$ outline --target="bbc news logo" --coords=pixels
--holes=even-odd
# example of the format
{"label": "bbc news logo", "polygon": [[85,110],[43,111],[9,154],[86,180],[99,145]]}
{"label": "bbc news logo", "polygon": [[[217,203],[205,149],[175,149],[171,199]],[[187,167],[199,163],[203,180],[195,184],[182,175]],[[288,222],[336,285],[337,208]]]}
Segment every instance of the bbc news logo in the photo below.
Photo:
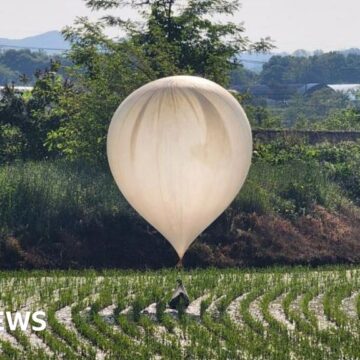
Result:
{"label": "bbc news logo", "polygon": [[0,332],[6,329],[13,331],[20,329],[20,330],[25,331],[31,329],[36,332],[39,332],[45,330],[47,325],[45,318],[47,317],[44,311],[37,311],[33,313],[29,311],[23,312],[18,311],[13,313],[6,311],[0,311]]}

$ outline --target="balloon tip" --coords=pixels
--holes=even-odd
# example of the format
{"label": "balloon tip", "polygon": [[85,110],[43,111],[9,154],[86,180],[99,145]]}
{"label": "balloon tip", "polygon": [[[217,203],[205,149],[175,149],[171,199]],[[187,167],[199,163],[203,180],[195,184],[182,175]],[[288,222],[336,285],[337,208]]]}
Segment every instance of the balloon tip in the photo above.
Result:
{"label": "balloon tip", "polygon": [[178,269],[182,269],[183,268],[182,257],[181,257],[176,265],[177,270]]}

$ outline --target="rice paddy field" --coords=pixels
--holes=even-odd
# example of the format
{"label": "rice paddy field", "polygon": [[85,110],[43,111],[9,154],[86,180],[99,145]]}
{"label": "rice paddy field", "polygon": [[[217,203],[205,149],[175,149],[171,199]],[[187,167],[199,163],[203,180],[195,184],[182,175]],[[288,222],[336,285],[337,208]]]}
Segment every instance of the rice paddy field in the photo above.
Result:
{"label": "rice paddy field", "polygon": [[[360,267],[331,267],[312,269],[300,268],[273,268],[261,270],[237,269],[222,270],[214,269],[185,271],[169,270],[150,272],[113,271],[51,272],[1,272],[0,287],[1,311],[44,311],[47,315],[47,327],[45,331],[21,330],[10,331],[8,327],[0,333],[0,359],[216,359],[360,359]],[[191,302],[187,310],[178,312],[167,307],[177,278],[181,278],[189,294]]]}

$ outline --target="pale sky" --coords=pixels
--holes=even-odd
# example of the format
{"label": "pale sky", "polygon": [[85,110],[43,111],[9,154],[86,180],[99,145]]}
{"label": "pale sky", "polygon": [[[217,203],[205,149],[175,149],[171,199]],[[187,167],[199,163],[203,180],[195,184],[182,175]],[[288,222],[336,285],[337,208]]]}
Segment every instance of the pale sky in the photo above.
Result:
{"label": "pale sky", "polygon": [[[261,37],[270,36],[276,41],[277,51],[293,51],[297,49],[316,50],[314,49],[336,50],[354,47],[360,48],[360,23],[358,19],[360,11],[360,0],[242,0],[242,9],[233,20],[239,22],[244,21],[248,36],[254,41]],[[21,38],[34,35],[53,30],[60,30],[66,25],[71,25],[76,16],[90,16],[93,20],[99,16],[85,7],[83,0],[0,0],[0,37],[13,38]],[[125,17],[134,16],[133,12],[124,9],[120,12]]]}

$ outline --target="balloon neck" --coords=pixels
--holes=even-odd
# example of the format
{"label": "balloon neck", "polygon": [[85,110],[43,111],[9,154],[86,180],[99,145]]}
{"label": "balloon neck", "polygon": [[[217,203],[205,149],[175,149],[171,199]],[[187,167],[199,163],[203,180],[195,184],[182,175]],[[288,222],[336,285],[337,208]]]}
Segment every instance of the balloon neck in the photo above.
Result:
{"label": "balloon neck", "polygon": [[177,270],[178,269],[182,269],[183,267],[183,262],[181,257],[176,265]]}

